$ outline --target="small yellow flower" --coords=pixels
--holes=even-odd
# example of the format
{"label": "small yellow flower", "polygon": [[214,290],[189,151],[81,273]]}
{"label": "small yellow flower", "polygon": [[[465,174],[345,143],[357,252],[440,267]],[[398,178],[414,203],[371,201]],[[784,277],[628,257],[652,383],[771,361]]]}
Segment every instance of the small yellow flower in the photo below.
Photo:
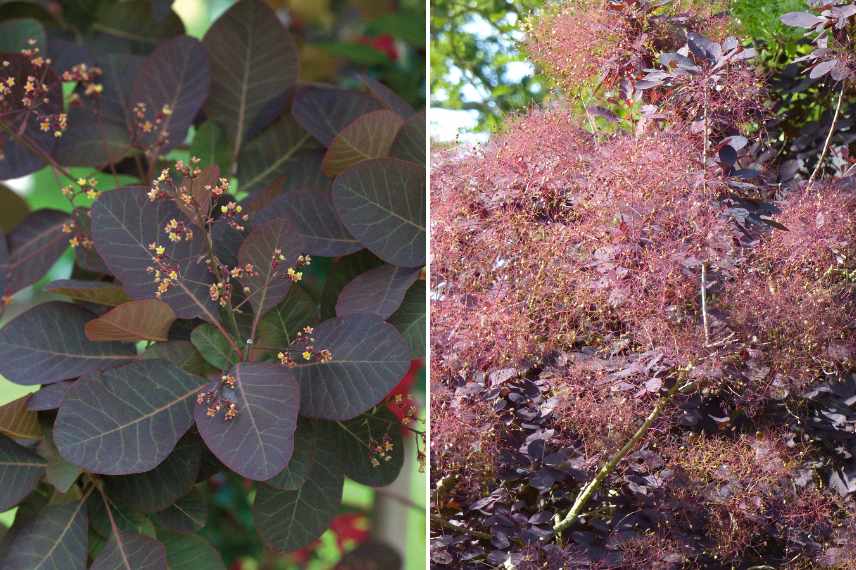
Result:
{"label": "small yellow flower", "polygon": [[77,179],[76,182],[79,186],[85,186],[87,183],[87,179],[82,177],[81,177]]}
{"label": "small yellow flower", "polygon": [[310,360],[312,355],[311,352],[307,351],[304,351],[302,354],[304,360]]}

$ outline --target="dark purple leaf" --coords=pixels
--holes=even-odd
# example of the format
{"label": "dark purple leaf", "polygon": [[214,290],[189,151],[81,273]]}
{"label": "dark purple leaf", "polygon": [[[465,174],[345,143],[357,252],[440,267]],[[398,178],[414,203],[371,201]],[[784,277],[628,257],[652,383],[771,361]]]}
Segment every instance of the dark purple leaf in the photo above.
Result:
{"label": "dark purple leaf", "polygon": [[[389,485],[396,480],[403,466],[405,451],[401,426],[396,416],[387,407],[379,407],[372,413],[368,413],[343,423],[341,427],[336,424],[327,422],[328,429],[333,429],[338,437],[338,452],[342,458],[346,477],[362,484],[377,487]],[[388,442],[392,447],[386,456],[380,456],[372,450]]]}
{"label": "dark purple leaf", "polygon": [[426,114],[424,110],[411,116],[400,129],[392,146],[390,152],[390,156],[419,163],[424,165],[426,158],[426,145],[427,141],[426,130]]}
{"label": "dark purple leaf", "polygon": [[[47,384],[78,377],[93,372],[133,361],[137,357],[133,345],[115,342],[89,342],[84,335],[84,325],[95,316],[82,308],[68,303],[50,302],[39,305],[20,315],[4,326],[0,333],[0,374],[13,382],[26,385]],[[63,334],[54,334],[60,330]]]}
{"label": "dark purple leaf", "polygon": [[424,280],[419,280],[406,292],[403,302],[397,311],[388,319],[389,323],[395,326],[409,344],[414,358],[424,357],[426,344],[426,284]]}
{"label": "dark purple leaf", "polygon": [[3,570],[31,570],[45,568],[52,568],[66,570],[85,570],[88,545],[88,520],[85,503],[81,501],[46,506],[17,532],[8,548],[7,555],[3,562]]}
{"label": "dark purple leaf", "polygon": [[304,241],[305,252],[314,255],[333,257],[350,254],[362,249],[362,244],[351,236],[339,219],[333,205],[332,191],[326,190],[305,189],[289,191],[278,198],[268,207],[260,212],[255,219],[259,222],[279,217],[287,217],[295,222]]}
{"label": "dark purple leaf", "polygon": [[66,460],[95,473],[117,475],[140,473],[153,469],[165,460],[192,423],[196,395],[205,382],[203,378],[188,374],[165,360],[143,360],[126,366],[82,378],[69,390],[59,411],[54,428],[54,438],[58,449]]}
{"label": "dark purple leaf", "polygon": [[105,488],[112,500],[135,511],[150,513],[166,509],[182,497],[188,494],[194,486],[199,469],[202,448],[196,435],[185,435],[165,461],[150,471],[132,475],[110,477],[105,479]]}
{"label": "dark purple leaf", "polygon": [[28,409],[32,411],[42,411],[53,410],[59,408],[69,388],[73,385],[73,381],[65,381],[43,386],[36,392],[31,395],[28,401]]}
{"label": "dark purple leaf", "polygon": [[[304,254],[303,241],[295,226],[289,219],[280,218],[261,224],[257,224],[240,247],[238,258],[240,265],[245,268],[250,263],[254,268],[254,272],[240,278],[250,303],[254,310],[256,322],[268,311],[285,298],[292,283],[287,271],[290,267],[294,267],[299,256]],[[277,252],[283,256],[284,260],[276,260]]]}
{"label": "dark purple leaf", "polygon": [[109,270],[95,248],[92,239],[90,209],[78,207],[73,210],[72,215],[74,226],[74,234],[82,244],[78,247],[74,248],[75,260],[76,264],[87,272],[108,274]]}
{"label": "dark purple leaf", "polygon": [[328,438],[328,442],[336,443],[336,439],[328,432],[321,434],[315,432],[327,427],[330,423],[304,419],[298,420],[298,425],[294,435],[294,451],[286,468],[274,477],[266,481],[265,484],[280,490],[298,490],[305,483],[317,460],[320,435],[324,435]]}
{"label": "dark purple leaf", "polygon": [[213,322],[218,320],[216,306],[209,296],[208,285],[214,280],[202,258],[207,250],[204,237],[200,231],[193,232],[193,240],[173,242],[168,239],[164,227],[173,218],[191,227],[190,223],[173,202],[161,200],[150,202],[145,187],[126,187],[100,194],[92,208],[93,239],[97,250],[115,276],[124,284],[126,292],[134,299],[154,298],[157,286],[148,268],[155,266],[149,246],[153,243],[165,246],[165,257],[169,262],[178,266],[179,279],[161,299],[172,307],[178,317],[187,319],[197,317]]}
{"label": "dark purple leaf", "polygon": [[218,551],[204,539],[198,535],[179,533],[181,532],[158,531],[158,538],[165,546],[170,570],[227,570]]}
{"label": "dark purple leaf", "polygon": [[784,14],[780,17],[780,21],[786,25],[794,27],[811,28],[818,24],[827,21],[823,18],[819,17],[807,12],[790,12]]}
{"label": "dark purple leaf", "polygon": [[687,33],[687,44],[691,52],[698,58],[705,59],[711,62],[715,62],[722,56],[722,48],[718,43],[714,42],[702,35],[691,31]]}
{"label": "dark purple leaf", "polygon": [[[195,486],[188,494],[180,498],[172,505],[163,510],[152,515],[154,522],[160,527],[182,533],[191,533],[197,531],[206,526],[208,515],[208,504],[205,492],[199,486]],[[159,538],[162,533],[158,532]],[[167,548],[169,553],[169,544]]]}
{"label": "dark purple leaf", "polygon": [[57,144],[54,155],[61,165],[101,166],[118,161],[130,152],[133,121],[131,113],[131,89],[135,78],[144,61],[143,57],[117,53],[104,56],[98,59],[96,65],[103,70],[99,82],[102,86],[102,91],[96,99],[81,94],[81,104],[70,108],[68,122],[70,127]]}
{"label": "dark purple leaf", "polygon": [[415,111],[412,106],[399,96],[391,89],[382,83],[363,74],[360,78],[366,86],[371,94],[387,108],[399,114],[402,118],[407,119],[414,115]]}
{"label": "dark purple leaf", "polygon": [[425,168],[420,165],[396,159],[375,159],[361,162],[347,170],[335,180],[333,188],[333,202],[341,220],[350,233],[374,253],[388,263],[408,267],[418,267],[424,264],[426,243],[425,231],[426,215],[425,180]]}
{"label": "dark purple leaf", "polygon": [[327,529],[340,508],[344,482],[340,456],[336,452],[335,447],[328,436],[318,444],[316,459],[303,485],[297,490],[279,490],[264,484],[258,486],[256,498],[253,507],[253,517],[256,527],[265,543],[278,550],[291,551],[301,548],[316,539]]}
{"label": "dark purple leaf", "polygon": [[830,60],[828,61],[824,61],[819,63],[812,68],[810,74],[810,79],[817,79],[822,77],[831,71],[835,67],[839,60]]}
{"label": "dark purple leaf", "polygon": [[395,328],[375,316],[361,314],[324,321],[314,331],[316,350],[329,350],[332,354],[332,362],[321,362],[299,363],[293,368],[301,385],[301,415],[332,420],[346,420],[357,416],[380,402],[403,377],[410,365],[410,348]]}
{"label": "dark purple leaf", "polygon": [[376,99],[364,93],[346,90],[330,86],[308,86],[298,89],[296,94],[291,112],[299,124],[325,146],[329,146],[337,134],[358,117],[366,113],[382,109],[384,105]]}
{"label": "dark purple leaf", "polygon": [[359,275],[371,269],[382,266],[383,262],[367,250],[363,249],[355,253],[336,260],[329,269],[320,298],[321,304],[320,311],[322,320],[336,317],[335,306],[341,292],[348,283]]}
{"label": "dark purple leaf", "polygon": [[[188,128],[207,99],[210,81],[208,55],[205,48],[198,40],[187,36],[180,36],[159,44],[141,66],[134,83],[130,101],[132,108],[142,102],[145,106],[145,119],[136,119],[134,143],[146,149],[156,144],[162,153],[184,142]],[[148,134],[139,127],[140,122],[148,120],[154,123],[157,116],[162,116],[163,123]],[[168,108],[170,113],[163,112]]]}
{"label": "dark purple leaf", "polygon": [[38,281],[53,265],[67,249],[69,236],[63,232],[63,226],[71,220],[68,214],[57,210],[43,209],[30,214],[7,235],[8,257],[5,294],[12,294]]}
{"label": "dark purple leaf", "polygon": [[318,305],[306,291],[301,286],[292,286],[284,300],[266,314],[259,324],[258,331],[258,344],[271,347],[286,347],[296,339],[299,332],[306,326],[316,326],[320,318]]}
{"label": "dark purple leaf", "polygon": [[222,387],[224,401],[237,404],[237,416],[229,421],[221,414],[208,417],[206,405],[198,405],[195,410],[195,421],[201,435],[209,448],[224,464],[243,477],[260,481],[271,479],[285,468],[292,454],[300,400],[300,388],[291,370],[276,363],[240,363],[228,372],[235,380],[235,388]]}
{"label": "dark purple leaf", "polygon": [[217,19],[206,34],[203,41],[209,53],[211,69],[211,88],[206,110],[207,117],[216,121],[225,128],[235,159],[239,156],[246,133],[257,117],[271,101],[276,100],[296,82],[298,69],[297,50],[293,40],[273,10],[262,0],[240,0]]}
{"label": "dark purple leaf", "polygon": [[287,177],[290,173],[300,169],[300,164],[313,149],[317,149],[318,143],[289,115],[283,115],[278,121],[245,145],[238,164],[238,175],[241,190],[252,193],[268,186],[280,177]]}
{"label": "dark purple leaf", "polygon": [[402,304],[407,291],[419,276],[420,269],[403,268],[389,265],[385,265],[369,271],[358,276],[346,285],[339,296],[336,307],[336,314],[340,317],[358,313],[368,313],[377,315],[385,320],[394,314]]}
{"label": "dark purple leaf", "polygon": [[92,564],[90,570],[167,570],[166,550],[163,544],[151,538],[135,533],[119,531],[112,533],[107,543]]}
{"label": "dark purple leaf", "polygon": [[[48,153],[52,152],[57,140],[53,131],[43,132],[39,127],[41,117],[55,115],[63,110],[62,86],[59,77],[51,67],[36,67],[27,56],[19,53],[4,53],[2,59],[10,65],[4,65],[2,79],[13,78],[15,83],[4,97],[2,124],[4,128],[0,133],[0,148],[3,152],[0,158],[0,179],[6,180],[20,177],[38,170],[44,163],[43,159],[32,152],[26,144],[16,140],[22,137],[37,145]],[[47,86],[46,101],[42,101],[38,106],[38,112],[20,103],[26,94],[25,87],[29,76],[38,77]],[[16,133],[15,137],[9,136],[7,129]]]}
{"label": "dark purple leaf", "polygon": [[729,167],[733,166],[736,162],[738,158],[737,152],[731,145],[726,145],[721,147],[718,154],[719,158],[719,162],[723,165]]}
{"label": "dark purple leaf", "polygon": [[31,450],[21,446],[4,436],[0,436],[0,510],[5,511],[15,506],[25,498],[37,485],[40,479],[44,476],[47,463],[44,459]]}

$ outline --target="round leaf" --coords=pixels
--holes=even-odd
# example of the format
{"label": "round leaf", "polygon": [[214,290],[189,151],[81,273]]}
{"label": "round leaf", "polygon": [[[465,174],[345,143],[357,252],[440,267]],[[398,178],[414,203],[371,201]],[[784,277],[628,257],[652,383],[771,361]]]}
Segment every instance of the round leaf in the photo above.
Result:
{"label": "round leaf", "polygon": [[406,342],[393,327],[374,315],[360,314],[324,321],[314,331],[315,345],[318,350],[328,349],[332,354],[332,362],[322,362],[298,363],[294,368],[301,387],[301,415],[325,419],[342,420],[351,419],[375,406],[395,387],[407,371],[410,364],[410,350]]}
{"label": "round leaf", "polygon": [[[46,384],[77,377],[109,367],[129,362],[137,357],[133,346],[114,342],[94,343],[87,340],[84,335],[84,326],[94,316],[81,307],[65,303],[51,302],[36,306],[8,323],[0,332],[0,374],[13,382],[26,385]],[[50,334],[60,330],[63,334]]]}
{"label": "round leaf", "polygon": [[58,414],[54,428],[54,438],[61,455],[69,461],[95,473],[115,475],[122,475],[149,471],[164,461],[192,423],[192,408],[195,404],[195,395],[204,384],[204,379],[187,373],[165,360],[142,360],[129,365],[80,379],[68,392]]}
{"label": "round leaf", "polygon": [[333,188],[333,202],[340,218],[350,233],[373,252],[390,264],[408,267],[424,266],[426,243],[425,229],[426,209],[425,184],[425,169],[420,165],[396,159],[375,159],[364,161],[350,168],[335,180]]}
{"label": "round leaf", "polygon": [[234,389],[223,386],[224,400],[236,403],[238,412],[234,419],[228,420],[221,414],[207,416],[207,407],[200,405],[195,408],[195,420],[200,433],[209,448],[224,464],[243,477],[261,481],[272,478],[284,469],[292,454],[300,400],[299,385],[290,370],[278,364],[264,363],[240,363],[228,372],[236,380]]}

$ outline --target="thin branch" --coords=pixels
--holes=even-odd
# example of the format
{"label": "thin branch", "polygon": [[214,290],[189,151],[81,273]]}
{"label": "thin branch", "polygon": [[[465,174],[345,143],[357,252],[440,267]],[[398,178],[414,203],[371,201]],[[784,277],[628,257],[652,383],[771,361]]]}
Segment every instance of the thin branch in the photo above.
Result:
{"label": "thin branch", "polygon": [[687,370],[681,370],[674,384],[664,396],[659,399],[645,421],[615,455],[606,463],[600,469],[594,478],[582,488],[570,510],[563,519],[557,512],[554,521],[554,530],[559,541],[563,531],[574,524],[591,498],[624,457],[635,448],[675,396],[691,384],[683,385]]}
{"label": "thin branch", "polygon": [[707,287],[706,278],[706,267],[707,263],[703,262],[701,266],[701,302],[704,332],[705,346],[710,346],[710,335],[707,311],[706,292]]}
{"label": "thin branch", "polygon": [[843,98],[845,90],[846,84],[842,82],[841,90],[840,90],[835,111],[831,125],[823,146],[821,154],[815,167],[809,179],[806,190],[810,190],[821,169],[827,153],[831,139],[834,133],[840,113]]}

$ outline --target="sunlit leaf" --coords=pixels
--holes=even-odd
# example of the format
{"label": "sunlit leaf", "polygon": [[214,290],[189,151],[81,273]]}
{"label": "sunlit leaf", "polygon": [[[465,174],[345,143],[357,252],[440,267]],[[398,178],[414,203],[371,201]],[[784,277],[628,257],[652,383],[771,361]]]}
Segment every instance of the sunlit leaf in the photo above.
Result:
{"label": "sunlit leaf", "polygon": [[205,382],[203,378],[186,373],[169,362],[161,360],[142,360],[126,366],[82,378],[69,390],[59,411],[54,428],[54,440],[61,454],[69,461],[96,473],[115,475],[139,473],[151,470],[165,460],[192,423],[192,413],[196,394]]}
{"label": "sunlit leaf", "polygon": [[66,279],[54,281],[45,286],[44,290],[57,294],[62,295],[74,300],[110,306],[114,306],[131,301],[120,285],[114,283]]}
{"label": "sunlit leaf", "polygon": [[283,470],[292,454],[300,400],[299,386],[291,370],[278,364],[268,363],[240,363],[227,373],[234,378],[234,389],[216,380],[212,389],[222,390],[220,398],[226,403],[237,404],[237,415],[232,419],[224,418],[225,411],[209,417],[205,406],[197,406],[195,410],[195,421],[201,435],[208,447],[224,464],[243,477],[261,481],[272,478]]}
{"label": "sunlit leaf", "polygon": [[403,121],[397,113],[387,110],[380,110],[370,112],[360,116],[337,133],[326,153],[322,167],[324,174],[330,177],[336,177],[350,167],[365,160],[387,156]]}
{"label": "sunlit leaf", "polygon": [[30,211],[29,205],[27,204],[26,200],[5,185],[0,184],[0,216],[0,231],[7,233],[11,231],[26,218]]}
{"label": "sunlit leaf", "polygon": [[[88,341],[84,335],[84,326],[94,316],[81,307],[66,303],[51,302],[36,306],[7,323],[0,332],[0,373],[13,382],[26,385],[47,384],[77,377],[109,367],[129,362],[137,357],[133,346],[114,342],[96,343]],[[62,334],[49,334],[54,331],[62,331]]]}
{"label": "sunlit leaf", "polygon": [[42,434],[42,429],[38,419],[38,414],[28,409],[28,402],[29,396],[24,396],[1,406],[0,407],[0,433],[5,435],[14,439],[39,439]]}
{"label": "sunlit leaf", "polygon": [[87,338],[92,341],[119,341],[134,342],[142,340],[161,341],[167,341],[169,330],[176,317],[169,305],[157,299],[143,299],[145,300],[132,301],[119,305],[97,318],[87,322],[84,328]]}

